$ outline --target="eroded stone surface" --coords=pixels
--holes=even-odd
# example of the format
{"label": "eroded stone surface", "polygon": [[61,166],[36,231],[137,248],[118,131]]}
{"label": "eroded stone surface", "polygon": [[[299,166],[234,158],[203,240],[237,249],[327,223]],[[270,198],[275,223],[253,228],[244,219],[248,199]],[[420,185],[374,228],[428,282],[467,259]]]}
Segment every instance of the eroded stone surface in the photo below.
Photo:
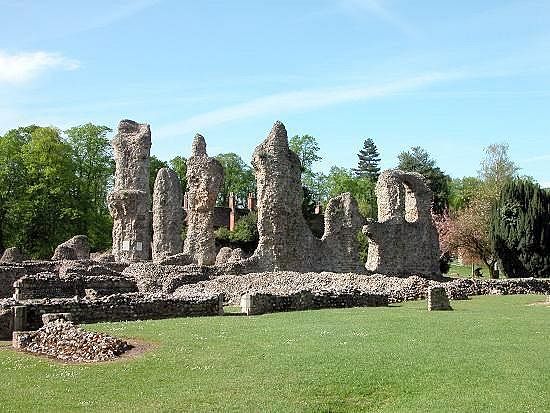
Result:
{"label": "eroded stone surface", "polygon": [[181,236],[183,225],[183,214],[182,201],[183,197],[181,185],[177,175],[174,171],[168,168],[162,168],[158,171],[154,186],[153,201],[153,233],[152,256],[153,261],[159,261],[165,258],[182,252],[182,240]]}
{"label": "eroded stone surface", "polygon": [[368,260],[365,266],[369,272],[400,276],[417,275],[440,278],[439,261],[440,254],[437,230],[431,215],[432,193],[419,173],[410,173],[394,169],[383,171],[380,175],[376,187],[376,191],[378,206],[378,222],[371,221],[363,227],[363,231],[369,238]]}
{"label": "eroded stone surface", "polygon": [[302,272],[313,271],[361,271],[357,251],[358,247],[356,237],[362,223],[356,203],[349,194],[345,194],[330,201],[325,220],[326,229],[322,239],[314,237],[302,214],[303,191],[301,181],[301,167],[299,157],[289,149],[286,129],[281,122],[276,122],[268,136],[255,150],[252,162],[256,175],[257,187],[259,245],[251,258],[229,268],[244,272],[290,270]]}
{"label": "eroded stone surface", "polygon": [[112,253],[116,261],[129,262],[149,259],[151,255],[151,243],[149,205],[150,200],[149,179],[149,161],[151,142],[151,132],[148,124],[139,124],[130,120],[123,120],[119,123],[118,132],[112,142],[116,166],[114,191],[108,197],[108,205],[113,221],[113,242]]}
{"label": "eroded stone surface", "polygon": [[57,246],[52,257],[52,260],[78,260],[77,255],[75,249],[71,247],[62,244],[58,246]]}
{"label": "eroded stone surface", "polygon": [[223,168],[219,161],[207,155],[204,137],[196,134],[192,147],[192,153],[187,162],[187,179],[189,188],[188,195],[188,215],[187,219],[188,227],[183,249],[183,253],[191,257],[192,261],[199,265],[214,265],[216,260],[216,253],[214,231],[214,209],[217,196],[223,181]]}
{"label": "eroded stone surface", "polygon": [[[77,235],[59,245],[56,249],[52,258],[52,260],[72,259],[85,260],[90,260],[90,245],[88,237],[85,235]],[[68,248],[74,250],[74,255],[66,250]],[[73,256],[76,258],[68,258]]]}
{"label": "eroded stone surface", "polygon": [[19,263],[23,261],[23,255],[19,248],[15,247],[10,247],[12,248],[7,248],[2,255],[1,259],[0,257],[0,262],[5,263]]}
{"label": "eroded stone surface", "polygon": [[452,310],[447,293],[444,287],[440,286],[429,286],[428,289],[427,299],[428,311]]}

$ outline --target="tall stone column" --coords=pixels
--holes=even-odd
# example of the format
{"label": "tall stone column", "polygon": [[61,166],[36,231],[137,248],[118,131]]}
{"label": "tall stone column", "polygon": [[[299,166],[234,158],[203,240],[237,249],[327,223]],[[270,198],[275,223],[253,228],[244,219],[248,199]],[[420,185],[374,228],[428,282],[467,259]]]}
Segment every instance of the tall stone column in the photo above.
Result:
{"label": "tall stone column", "polygon": [[153,261],[159,261],[165,258],[182,252],[182,240],[181,236],[183,225],[182,188],[177,174],[172,170],[168,168],[162,168],[158,171],[154,186],[153,199],[153,233],[152,256]]}
{"label": "tall stone column", "polygon": [[150,202],[149,177],[149,162],[151,143],[151,132],[148,124],[139,124],[131,120],[123,120],[119,123],[117,136],[112,140],[115,162],[115,179],[114,190],[108,196],[107,200],[110,213],[113,218],[113,241],[112,252],[117,262],[131,262],[151,259],[151,239],[149,206]]}
{"label": "tall stone column", "polygon": [[197,134],[193,142],[191,157],[187,160],[187,179],[189,188],[187,218],[188,225],[186,238],[184,244],[183,253],[188,255],[197,265],[215,265],[216,253],[214,233],[214,209],[218,193],[222,184],[224,175],[222,166],[219,161],[214,158],[208,157],[206,150],[206,143],[204,137]]}

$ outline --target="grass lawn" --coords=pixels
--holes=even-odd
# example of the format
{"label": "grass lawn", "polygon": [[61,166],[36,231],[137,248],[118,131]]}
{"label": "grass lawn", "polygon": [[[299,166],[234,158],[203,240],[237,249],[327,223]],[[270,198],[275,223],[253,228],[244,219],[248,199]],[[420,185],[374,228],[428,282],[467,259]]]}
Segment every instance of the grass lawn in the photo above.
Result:
{"label": "grass lawn", "polygon": [[[450,268],[446,276],[452,277],[465,278],[471,278],[471,265],[463,265],[456,261],[452,261],[450,264]],[[476,268],[481,268],[482,278],[490,278],[489,270],[487,266],[483,264],[481,265],[476,265]],[[502,273],[500,277],[506,278]]]}
{"label": "grass lawn", "polygon": [[452,411],[535,412],[550,411],[550,306],[528,304],[544,300],[544,296],[488,296],[452,302],[455,312],[426,312],[424,300],[385,308],[364,308],[281,313],[250,317],[235,316],[98,324],[86,327],[121,337],[134,338],[159,344],[155,349],[137,358],[97,365],[66,365],[0,348],[0,411],[218,411],[388,411]]}

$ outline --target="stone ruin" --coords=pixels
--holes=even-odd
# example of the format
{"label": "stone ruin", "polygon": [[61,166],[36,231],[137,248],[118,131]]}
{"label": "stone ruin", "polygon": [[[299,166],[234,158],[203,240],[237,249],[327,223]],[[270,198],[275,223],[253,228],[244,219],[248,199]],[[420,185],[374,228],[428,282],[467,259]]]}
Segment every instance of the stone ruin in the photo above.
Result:
{"label": "stone ruin", "polygon": [[172,170],[168,168],[162,168],[158,171],[154,186],[153,201],[153,233],[152,256],[153,261],[160,261],[169,256],[177,254],[182,251],[182,239],[183,221],[184,215],[182,207],[183,195],[179,179],[176,173]]}
{"label": "stone ruin", "polygon": [[77,235],[57,246],[52,257],[52,260],[86,260],[90,259],[90,245],[88,237],[85,235]]}
{"label": "stone ruin", "polygon": [[[58,246],[51,261],[25,261],[15,249],[7,250],[0,261],[0,338],[8,337],[15,331],[40,329],[44,323],[41,317],[44,313],[70,313],[75,323],[222,315],[224,303],[238,304],[244,295],[244,310],[247,314],[317,308],[382,305],[429,296],[434,303],[442,294],[430,286],[442,287],[454,299],[464,299],[471,295],[488,294],[497,289],[504,294],[550,294],[550,281],[533,279],[513,280],[457,280],[441,283],[428,279],[439,275],[437,233],[430,214],[432,195],[420,175],[396,170],[383,171],[377,184],[379,220],[364,224],[355,201],[348,193],[329,200],[325,213],[325,233],[320,239],[312,234],[301,212],[303,196],[299,158],[289,148],[284,124],[277,122],[265,140],[256,148],[252,162],[257,178],[259,244],[252,257],[246,258],[240,249],[222,248],[216,256],[213,225],[215,203],[223,178],[223,170],[219,162],[207,156],[205,139],[197,134],[188,163],[189,202],[187,239],[181,248],[182,197],[178,179],[171,170],[158,172],[153,199],[153,263],[151,259],[151,239],[149,203],[149,155],[151,136],[148,125],[122,120],[113,143],[116,165],[114,190],[108,197],[108,205],[114,221],[112,253],[90,254],[86,238],[78,236]],[[368,272],[377,274],[367,274],[359,263],[357,233],[362,228],[369,238]],[[65,327],[44,329],[45,338],[68,331]],[[13,336],[21,346],[29,335],[22,334]],[[38,340],[34,345],[40,351],[41,345]],[[68,332],[73,337],[74,330],[69,326]],[[68,350],[69,357],[78,350]]]}
{"label": "stone ruin", "polygon": [[436,278],[440,278],[439,259],[440,253],[438,235],[431,213],[432,193],[426,184],[423,177],[417,173],[410,173],[395,169],[381,172],[376,187],[376,193],[378,205],[378,222],[371,221],[363,227],[363,231],[368,237],[369,241],[368,256],[366,267],[369,272],[374,273],[407,277],[411,275],[418,275]]}
{"label": "stone ruin", "polygon": [[113,221],[113,240],[112,253],[116,261],[123,262],[131,262],[151,259],[151,242],[149,204],[150,200],[149,177],[149,162],[151,143],[151,132],[148,124],[142,124],[129,120],[122,120],[119,124],[117,134],[112,142],[116,167],[114,189],[108,196],[108,205]]}
{"label": "stone ruin", "polygon": [[193,142],[191,156],[187,162],[187,179],[189,188],[188,195],[188,215],[187,220],[188,224],[186,237],[183,249],[183,254],[189,257],[190,263],[195,263],[199,265],[214,265],[216,260],[216,252],[214,232],[214,209],[218,193],[223,182],[223,168],[219,161],[207,156],[205,138],[197,133]]}
{"label": "stone ruin", "polygon": [[16,247],[10,247],[5,250],[0,259],[0,263],[19,263],[23,261],[23,255],[20,249]]}
{"label": "stone ruin", "polygon": [[430,286],[428,288],[427,301],[428,311],[432,311],[453,310],[450,304],[446,289],[441,286]]}
{"label": "stone ruin", "polygon": [[363,271],[358,259],[358,245],[356,237],[363,223],[355,200],[348,194],[343,194],[329,201],[325,216],[325,232],[321,239],[314,236],[308,226],[302,213],[303,192],[301,180],[301,165],[298,156],[289,149],[287,132],[282,122],[276,122],[268,136],[254,151],[252,165],[256,173],[259,244],[251,258],[241,262],[240,272],[253,272],[291,270],[301,272],[315,271],[352,272]]}

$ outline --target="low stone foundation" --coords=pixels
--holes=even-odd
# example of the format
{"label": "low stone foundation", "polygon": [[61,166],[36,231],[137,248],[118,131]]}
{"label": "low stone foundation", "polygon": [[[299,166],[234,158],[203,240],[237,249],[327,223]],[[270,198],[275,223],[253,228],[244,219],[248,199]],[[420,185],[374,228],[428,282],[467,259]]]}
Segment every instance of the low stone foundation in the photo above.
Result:
{"label": "low stone foundation", "polygon": [[342,292],[326,292],[314,294],[309,291],[302,291],[287,295],[280,295],[260,293],[245,294],[241,298],[241,313],[248,315],[257,315],[267,313],[315,309],[330,308],[367,307],[384,306],[388,305],[388,295],[369,294],[358,291]]}
{"label": "low stone foundation", "polygon": [[197,316],[213,316],[223,314],[223,295],[214,295],[198,297],[174,298],[163,296],[144,295],[137,293],[130,293],[102,297],[93,300],[81,299],[53,299],[35,300],[19,302],[12,299],[0,301],[0,338],[11,338],[12,333],[15,329],[15,308],[25,312],[19,317],[20,321],[17,330],[36,330],[43,325],[42,316],[49,313],[71,313],[74,323],[91,323],[107,321],[124,321]]}
{"label": "low stone foundation", "polygon": [[12,297],[15,291],[13,285],[15,281],[22,277],[26,274],[25,269],[21,266],[14,266],[2,265],[0,268],[0,298],[7,298]]}
{"label": "low stone foundation", "polygon": [[136,282],[128,278],[117,276],[98,276],[84,277],[73,275],[62,278],[54,274],[48,273],[42,273],[34,275],[25,276],[17,280],[14,284],[16,300],[27,300],[45,298],[68,298],[76,296],[84,296],[86,288],[94,290],[98,296],[126,293],[137,292],[138,290]]}

